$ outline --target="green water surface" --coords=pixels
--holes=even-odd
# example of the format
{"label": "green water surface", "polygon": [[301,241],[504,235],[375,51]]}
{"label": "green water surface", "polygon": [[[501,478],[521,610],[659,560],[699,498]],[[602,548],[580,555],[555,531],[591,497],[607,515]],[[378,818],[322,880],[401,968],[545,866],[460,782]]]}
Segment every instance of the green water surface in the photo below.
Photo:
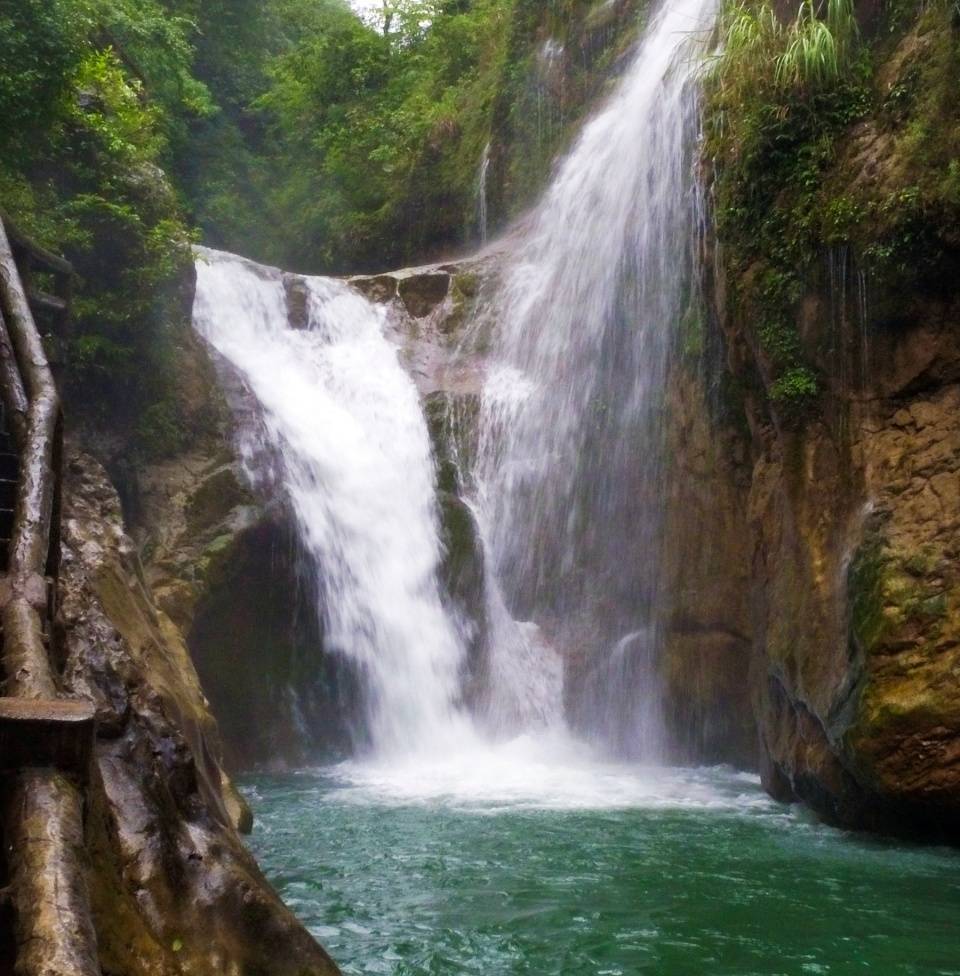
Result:
{"label": "green water surface", "polygon": [[722,771],[698,772],[719,800],[686,807],[617,805],[609,810],[525,802],[490,804],[447,798],[386,797],[351,788],[337,769],[247,778],[244,785],[258,818],[251,844],[271,882],[348,974],[531,976],[622,976],[656,973],[665,976],[798,976],[802,974],[960,976],[960,856],[957,852],[868,839],[818,825],[801,812],[764,800],[755,781]]}

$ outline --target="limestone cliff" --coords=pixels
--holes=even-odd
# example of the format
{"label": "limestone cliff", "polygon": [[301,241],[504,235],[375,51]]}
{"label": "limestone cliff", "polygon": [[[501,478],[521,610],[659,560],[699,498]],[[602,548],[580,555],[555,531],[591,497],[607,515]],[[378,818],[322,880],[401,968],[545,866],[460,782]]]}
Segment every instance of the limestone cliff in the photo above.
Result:
{"label": "limestone cliff", "polygon": [[[851,825],[954,833],[960,804],[960,580],[957,558],[960,541],[960,335],[956,330],[956,306],[926,303],[916,306],[917,319],[893,331],[880,330],[871,336],[869,377],[855,392],[845,387],[839,362],[823,362],[822,414],[798,427],[779,423],[762,394],[749,395],[744,402],[751,432],[751,470],[746,502],[750,538],[749,563],[734,564],[733,573],[750,567],[753,656],[755,708],[766,761],[767,786],[777,795],[799,797],[835,821]],[[811,331],[829,321],[826,304],[812,289],[805,306]],[[742,343],[746,330],[742,318],[729,320],[732,343]],[[749,369],[749,353],[740,345],[745,362],[734,368]]]}
{"label": "limestone cliff", "polygon": [[663,590],[668,599],[664,620],[662,671],[666,700],[664,713],[674,757],[683,762],[725,762],[754,769],[758,760],[758,739],[752,710],[749,671],[751,656],[750,539],[747,527],[748,443],[744,431],[731,423],[697,357],[682,356],[669,379],[666,426],[669,463],[666,485],[663,566]]}
{"label": "limestone cliff", "polygon": [[[773,130],[752,157],[706,170],[714,185],[715,241],[706,289],[710,313],[680,340],[665,411],[671,475],[667,478],[663,678],[672,753],[679,760],[761,766],[767,787],[778,797],[802,799],[836,823],[956,837],[960,796],[960,425],[960,336],[958,332],[955,138],[960,126],[948,94],[958,66],[954,30],[945,11],[933,7],[873,44],[874,73],[815,104],[790,105],[768,117]],[[185,632],[236,764],[303,759],[303,742],[342,745],[352,689],[350,676],[315,653],[321,637],[313,614],[302,611],[294,538],[282,499],[251,493],[225,424],[207,446],[143,473],[137,536],[158,601]],[[482,558],[465,508],[448,419],[474,408],[491,322],[482,288],[496,273],[496,254],[483,259],[352,279],[355,286],[390,309],[390,324],[428,407],[437,454],[448,558],[444,571],[450,597],[474,623],[473,669],[483,669]],[[297,325],[297,279],[287,276],[292,325]],[[244,735],[251,720],[263,735]]]}
{"label": "limestone cliff", "polygon": [[[357,681],[347,662],[324,655],[314,587],[302,572],[297,534],[287,500],[270,480],[268,459],[254,473],[240,448],[242,429],[258,422],[245,390],[223,363],[193,335],[183,334],[178,369],[181,391],[197,413],[216,418],[191,439],[189,451],[142,466],[130,488],[131,531],[141,556],[144,576],[159,606],[183,634],[221,730],[229,767],[300,764],[347,750]],[[469,512],[458,496],[460,476],[452,455],[449,409],[469,409],[479,391],[484,326],[472,316],[498,260],[495,251],[468,260],[349,279],[354,287],[386,308],[388,325],[405,365],[423,397],[440,466],[440,494],[446,561],[442,569],[448,596],[474,635],[472,660],[479,667],[483,628],[482,565]],[[291,328],[302,328],[306,304],[302,277],[251,264],[261,273],[284,281]],[[473,335],[465,350],[465,331]]]}

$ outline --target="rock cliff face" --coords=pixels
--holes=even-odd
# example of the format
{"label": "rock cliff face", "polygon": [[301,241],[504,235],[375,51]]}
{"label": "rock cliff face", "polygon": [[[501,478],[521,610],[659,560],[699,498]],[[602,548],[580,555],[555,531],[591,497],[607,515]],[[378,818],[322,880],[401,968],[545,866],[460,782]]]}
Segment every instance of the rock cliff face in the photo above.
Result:
{"label": "rock cliff face", "polygon": [[[955,328],[957,308],[929,305],[910,324],[872,335],[869,377],[855,392],[844,384],[839,362],[822,363],[827,383],[821,416],[799,429],[777,423],[761,396],[746,399],[752,445],[747,510],[751,547],[754,702],[765,757],[767,786],[777,795],[795,795],[840,824],[955,834],[960,808],[960,576],[957,559],[960,530],[960,337]],[[810,330],[829,319],[824,303],[812,292],[805,305]],[[733,343],[742,339],[743,322],[732,322]]]}
{"label": "rock cliff face", "polygon": [[[749,603],[731,597],[720,606],[748,639],[737,652],[741,674],[749,678],[765,782],[774,795],[805,800],[834,823],[955,838],[960,830],[960,580],[957,557],[960,546],[960,333],[958,329],[956,199],[950,177],[960,119],[953,96],[957,68],[955,30],[945,9],[924,8],[912,22],[887,25],[890,37],[872,44],[873,76],[868,86],[855,82],[834,96],[846,109],[812,133],[800,109],[771,115],[797,143],[788,155],[777,151],[780,129],[719,172],[717,274],[711,288],[718,318],[710,340],[723,348],[706,373],[725,390],[724,410],[709,413],[707,444],[742,443],[711,462],[706,480],[725,555],[709,568],[722,587],[741,579]],[[695,423],[681,448],[680,470],[701,452]],[[748,188],[744,169],[762,162],[769,171]],[[708,692],[726,702],[723,684],[712,670]],[[711,580],[696,568],[693,588],[705,591]],[[803,141],[819,139],[816,155]],[[694,651],[680,656],[688,669]],[[807,183],[789,177],[803,170]]]}
{"label": "rock cliff face", "polygon": [[[729,310],[725,316],[726,360],[706,370],[685,361],[675,371],[668,408],[673,467],[667,501],[666,592],[672,594],[663,662],[668,721],[679,758],[761,765],[766,787],[778,798],[806,801],[829,820],[843,825],[956,838],[960,800],[960,344],[957,304],[918,300],[912,321],[888,328],[876,322],[865,352],[858,335],[843,357],[828,353],[817,362],[824,384],[816,415],[799,424],[778,416],[762,381],[750,321]],[[831,326],[829,288],[815,280],[803,304],[803,328],[811,349],[822,348]],[[708,394],[705,384],[710,378],[735,395]]]}
{"label": "rock cliff face", "polygon": [[[684,350],[675,364],[666,411],[672,469],[667,482],[665,588],[672,598],[665,619],[663,674],[672,751],[677,760],[762,767],[767,786],[777,797],[802,799],[835,822],[881,829],[948,830],[958,800],[958,578],[960,347],[953,304],[916,299],[910,321],[874,322],[865,346],[855,289],[850,290],[846,341],[836,343],[837,301],[828,276],[813,277],[799,306],[798,327],[825,382],[817,411],[802,422],[780,415],[764,380],[765,364],[743,307],[726,307],[717,286],[719,316],[704,324],[703,349]],[[156,601],[185,634],[223,730],[231,763],[302,762],[311,750],[344,747],[353,678],[315,652],[321,638],[298,581],[295,540],[281,499],[251,492],[241,465],[231,454],[229,424],[206,449],[148,469],[141,478],[139,536]],[[389,307],[391,325],[425,401],[437,452],[449,596],[473,625],[473,671],[482,676],[484,653],[483,558],[465,505],[448,419],[475,409],[485,346],[484,288],[496,278],[497,254],[478,261],[353,279],[355,287]],[[295,282],[292,278],[291,318],[296,325]]]}
{"label": "rock cliff face", "polygon": [[747,527],[747,495],[749,488],[749,442],[743,429],[731,424],[698,359],[684,356],[672,371],[666,408],[669,467],[666,482],[663,570],[663,592],[670,597],[664,620],[663,685],[667,700],[664,714],[674,757],[681,762],[726,762],[753,769],[758,763],[758,739],[752,708],[749,676],[752,628],[750,590],[751,543]]}
{"label": "rock cliff face", "polygon": [[[707,290],[713,313],[675,363],[665,415],[671,466],[666,502],[664,689],[673,755],[684,762],[724,761],[760,768],[773,795],[804,800],[830,820],[847,825],[956,837],[960,799],[960,343],[955,232],[915,204],[929,182],[947,186],[933,149],[918,150],[910,124],[940,119],[945,132],[960,130],[945,98],[924,98],[923,91],[947,91],[955,64],[942,50],[942,33],[923,20],[878,50],[876,110],[830,131],[831,151],[818,157],[817,196],[795,200],[775,186],[771,215],[781,241],[793,205],[817,209],[800,240],[787,242],[803,259],[785,270],[760,245],[745,249],[719,220],[720,247]],[[153,467],[142,477],[137,537],[158,603],[186,634],[234,764],[302,760],[305,740],[335,749],[345,741],[352,677],[309,652],[321,639],[301,601],[294,541],[281,499],[251,495],[225,422],[217,436],[195,454]],[[354,278],[353,285],[390,309],[390,323],[427,405],[437,453],[447,559],[444,572],[451,599],[474,624],[473,672],[483,671],[482,557],[464,504],[448,418],[474,410],[489,329],[484,288],[496,276],[497,254],[474,261]],[[804,383],[792,390],[775,359],[785,346]],[[297,325],[297,279],[288,278],[291,323]],[[271,613],[253,614],[251,608],[269,587]],[[264,734],[247,735],[251,720]]]}
{"label": "rock cliff face", "polygon": [[102,467],[85,455],[70,457],[65,482],[60,617],[65,691],[95,702],[99,727],[85,826],[89,886],[101,968],[105,972],[135,976],[197,972],[250,972],[334,974],[338,970],[269,887],[236,832],[249,826],[249,812],[220,767],[219,735],[179,628],[157,603],[142,572],[132,540],[124,533],[119,500]]}

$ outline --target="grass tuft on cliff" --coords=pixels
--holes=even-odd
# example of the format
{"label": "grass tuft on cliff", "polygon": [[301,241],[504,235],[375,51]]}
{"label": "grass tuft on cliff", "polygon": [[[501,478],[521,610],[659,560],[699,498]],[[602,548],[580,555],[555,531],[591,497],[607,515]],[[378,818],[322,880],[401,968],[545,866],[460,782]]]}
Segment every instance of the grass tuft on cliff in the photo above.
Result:
{"label": "grass tuft on cliff", "polygon": [[[902,297],[921,287],[936,291],[952,280],[960,258],[960,173],[960,110],[955,95],[960,77],[960,38],[950,2],[888,4],[880,14],[858,15],[850,0],[831,0],[824,7],[804,0],[792,20],[781,20],[770,0],[728,0],[720,18],[721,49],[708,70],[705,150],[713,180],[714,219],[723,254],[731,311],[745,323],[759,357],[772,409],[788,403],[795,418],[798,404],[816,408],[816,376],[819,371],[841,372],[831,360],[842,354],[849,337],[836,338],[837,322],[810,322],[804,301],[818,294],[854,289],[857,274],[872,296],[866,319],[855,326],[866,333],[905,314]],[[843,309],[833,315],[848,329],[851,316]]]}

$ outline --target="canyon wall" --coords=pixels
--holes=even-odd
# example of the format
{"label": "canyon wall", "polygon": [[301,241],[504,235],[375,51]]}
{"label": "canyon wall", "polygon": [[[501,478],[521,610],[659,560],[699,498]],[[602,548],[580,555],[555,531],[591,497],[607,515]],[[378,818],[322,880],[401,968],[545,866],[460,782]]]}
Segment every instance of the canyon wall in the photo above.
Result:
{"label": "canyon wall", "polygon": [[[670,472],[666,492],[665,617],[662,673],[671,755],[680,762],[723,762],[759,769],[774,796],[805,801],[834,823],[937,835],[954,835],[960,791],[958,540],[960,349],[949,142],[960,129],[945,95],[957,66],[952,27],[936,9],[876,43],[874,75],[840,107],[823,109],[829,130],[795,133],[795,152],[770,158],[770,193],[737,213],[719,175],[703,321],[682,325],[665,413]],[[314,653],[319,637],[299,587],[296,548],[281,499],[250,492],[225,420],[217,437],[196,454],[149,467],[141,479],[137,536],[158,601],[185,632],[223,728],[228,757],[237,765],[305,759],[304,742],[334,752],[346,744],[343,717],[353,699],[352,676]],[[479,269],[469,262],[353,279],[369,298],[387,304],[403,356],[425,399],[437,449],[447,560],[443,575],[454,600],[474,621],[473,678],[483,669],[482,559],[461,491],[448,422],[451,407],[467,414],[475,403],[485,346],[484,284],[495,272],[495,254]],[[809,166],[803,139],[829,139],[830,151],[816,156],[816,183],[803,184],[775,168]],[[916,128],[942,126],[935,143],[917,143]],[[947,198],[933,210],[932,181]],[[768,239],[784,243],[783,253],[766,253]],[[265,591],[270,594],[270,613],[257,613]],[[249,715],[263,735],[249,736]]]}
{"label": "canyon wall", "polygon": [[[956,24],[947,8],[931,7],[904,14],[898,22],[862,20],[870,58],[824,94],[797,98],[763,88],[740,98],[753,134],[708,138],[715,227],[707,293],[714,312],[704,352],[683,370],[679,390],[704,382],[716,393],[691,420],[683,409],[674,490],[681,552],[690,510],[704,527],[697,549],[708,565],[681,558],[676,593],[703,593],[692,614],[699,628],[715,618],[713,606],[740,641],[728,668],[703,665],[706,684],[679,683],[673,699],[680,710],[707,693],[716,711],[742,715],[748,685],[765,784],[776,797],[806,801],[833,823],[956,839],[960,803],[960,437],[957,417],[960,389],[956,151],[960,125],[953,93],[959,65]],[[695,641],[679,658],[667,656],[671,673],[696,671],[715,644]]]}
{"label": "canyon wall", "polygon": [[73,453],[67,458],[64,497],[60,604],[57,622],[65,692],[95,703],[98,731],[84,826],[87,877],[100,965],[104,972],[137,976],[191,972],[262,972],[332,976],[338,969],[269,887],[237,832],[250,829],[250,812],[221,767],[219,733],[178,625],[158,604],[124,526],[118,496],[102,467],[87,455]]}

